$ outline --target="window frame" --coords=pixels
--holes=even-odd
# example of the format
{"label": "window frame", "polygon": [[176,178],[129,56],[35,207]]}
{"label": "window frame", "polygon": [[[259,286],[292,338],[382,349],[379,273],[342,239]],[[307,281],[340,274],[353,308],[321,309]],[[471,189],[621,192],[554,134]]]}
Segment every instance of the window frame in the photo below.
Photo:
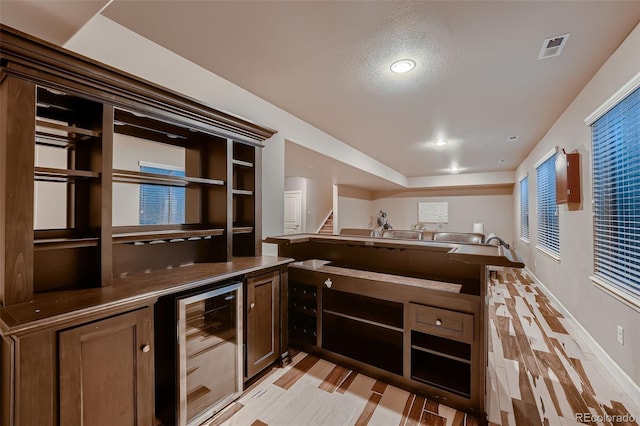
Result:
{"label": "window frame", "polygon": [[[599,241],[598,222],[607,222],[604,218],[598,218],[597,189],[602,183],[596,181],[598,173],[613,173],[616,181],[635,176],[634,172],[624,173],[619,173],[620,168],[597,171],[596,156],[595,150],[597,142],[612,144],[612,142],[594,140],[594,127],[595,123],[616,108],[631,95],[640,89],[640,72],[627,83],[584,120],[591,129],[591,150],[592,154],[591,163],[592,171],[593,223],[593,275],[589,278],[598,287],[627,305],[640,311],[640,287],[634,290],[634,283],[630,285],[616,279],[615,275],[624,276],[624,272],[616,269],[612,275],[598,273],[598,256],[597,245]],[[625,257],[635,251],[632,247],[621,254],[624,261],[634,263],[633,255],[629,260]],[[640,214],[633,213],[630,218],[624,216],[623,223],[634,222],[635,217],[640,219]],[[620,225],[614,229],[619,233]]]}
{"label": "window frame", "polygon": [[[557,200],[555,176],[555,160],[558,153],[558,147],[556,146],[547,153],[535,164],[536,176],[536,216],[537,234],[536,249],[549,257],[555,261],[560,263],[560,234],[559,209],[556,200]],[[542,226],[541,218],[543,218],[541,208],[547,206],[541,204],[541,170],[548,171],[552,171],[545,181],[548,182],[549,195],[553,194],[552,203],[548,203],[554,206],[554,214],[557,218],[557,225],[555,230],[546,226]],[[547,240],[541,232],[543,228],[555,233],[557,244],[557,251],[552,241]],[[545,223],[553,223],[551,219],[547,218]],[[550,198],[544,201],[549,202]],[[541,169],[544,165],[545,169]]]}
{"label": "window frame", "polygon": [[[520,198],[519,202],[520,212],[520,240],[526,243],[530,243],[530,226],[529,193],[529,189],[528,172],[518,180],[519,188],[519,194]],[[525,184],[524,187],[526,196],[523,198],[523,183]],[[526,206],[523,205],[526,200]],[[524,225],[526,220],[526,227],[522,225]],[[526,236],[524,231],[526,228]]]}
{"label": "window frame", "polygon": [[[142,226],[165,225],[182,225],[186,223],[186,211],[184,203],[186,198],[186,191],[184,187],[177,187],[160,185],[142,184],[140,186],[139,199],[139,224]],[[170,200],[173,198],[171,194],[176,191],[181,191],[182,204],[182,210],[178,212],[178,220],[177,220],[171,216],[175,213],[170,203],[168,207],[167,218],[167,222],[155,223],[144,223],[141,216],[143,211],[146,210],[143,205],[144,191],[146,188],[153,189],[157,189],[158,187],[167,189],[169,195],[166,197]],[[143,173],[145,168],[149,168],[161,170],[169,172],[167,175],[185,176],[185,168],[179,166],[143,161],[138,161],[138,166],[140,171]]]}

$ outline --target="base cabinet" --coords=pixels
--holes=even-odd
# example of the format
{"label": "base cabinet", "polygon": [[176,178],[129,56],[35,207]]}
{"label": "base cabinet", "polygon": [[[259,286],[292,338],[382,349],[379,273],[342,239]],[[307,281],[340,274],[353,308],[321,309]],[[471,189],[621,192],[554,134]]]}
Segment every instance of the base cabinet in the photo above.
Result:
{"label": "base cabinet", "polygon": [[484,413],[484,393],[481,378],[485,377],[484,340],[480,335],[481,302],[479,295],[461,293],[457,284],[333,266],[326,261],[316,259],[293,263],[289,266],[289,332],[293,346],[415,392],[421,393],[454,407],[478,413]]}
{"label": "base cabinet", "polygon": [[274,362],[280,357],[280,272],[276,270],[247,278],[246,331],[246,365],[245,376],[250,378]]}
{"label": "base cabinet", "polygon": [[59,333],[59,369],[60,425],[152,425],[154,416],[153,403],[154,388],[153,383],[153,318],[151,309],[145,308],[127,313],[78,327]]}

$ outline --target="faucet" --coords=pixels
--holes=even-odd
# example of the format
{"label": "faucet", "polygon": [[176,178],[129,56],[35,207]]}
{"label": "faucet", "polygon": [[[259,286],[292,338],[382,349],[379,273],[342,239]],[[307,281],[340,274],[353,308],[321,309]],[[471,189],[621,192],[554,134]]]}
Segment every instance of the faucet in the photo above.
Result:
{"label": "faucet", "polygon": [[494,239],[498,241],[500,245],[504,246],[507,249],[509,249],[509,244],[508,244],[503,240],[500,238],[496,236],[492,236],[486,240],[485,243],[485,244],[489,244]]}

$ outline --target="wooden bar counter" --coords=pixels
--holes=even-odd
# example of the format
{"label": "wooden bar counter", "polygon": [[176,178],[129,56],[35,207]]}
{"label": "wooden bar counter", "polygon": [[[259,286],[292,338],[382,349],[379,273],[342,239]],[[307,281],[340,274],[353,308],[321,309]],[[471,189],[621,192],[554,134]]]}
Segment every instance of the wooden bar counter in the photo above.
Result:
{"label": "wooden bar counter", "polygon": [[298,234],[267,238],[266,242],[278,244],[279,255],[296,259],[289,267],[288,309],[284,314],[289,325],[289,341],[291,345],[407,389],[438,400],[442,403],[474,413],[486,424],[487,354],[488,323],[487,302],[488,266],[525,267],[516,252],[500,246],[392,239],[354,236],[329,236],[314,234]]}

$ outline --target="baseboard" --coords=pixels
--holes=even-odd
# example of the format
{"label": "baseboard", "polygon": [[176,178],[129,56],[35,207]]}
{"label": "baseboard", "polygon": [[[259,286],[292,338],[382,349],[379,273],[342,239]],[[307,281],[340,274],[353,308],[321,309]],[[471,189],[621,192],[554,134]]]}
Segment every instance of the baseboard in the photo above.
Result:
{"label": "baseboard", "polygon": [[631,396],[636,395],[634,400],[640,400],[640,386],[634,382],[631,378],[610,356],[581,324],[537,277],[528,268],[524,268],[527,272],[534,280],[538,286],[542,288],[545,293],[557,306],[563,315],[572,320],[576,326],[577,331],[580,332],[582,337],[598,360],[600,361],[625,392]]}

